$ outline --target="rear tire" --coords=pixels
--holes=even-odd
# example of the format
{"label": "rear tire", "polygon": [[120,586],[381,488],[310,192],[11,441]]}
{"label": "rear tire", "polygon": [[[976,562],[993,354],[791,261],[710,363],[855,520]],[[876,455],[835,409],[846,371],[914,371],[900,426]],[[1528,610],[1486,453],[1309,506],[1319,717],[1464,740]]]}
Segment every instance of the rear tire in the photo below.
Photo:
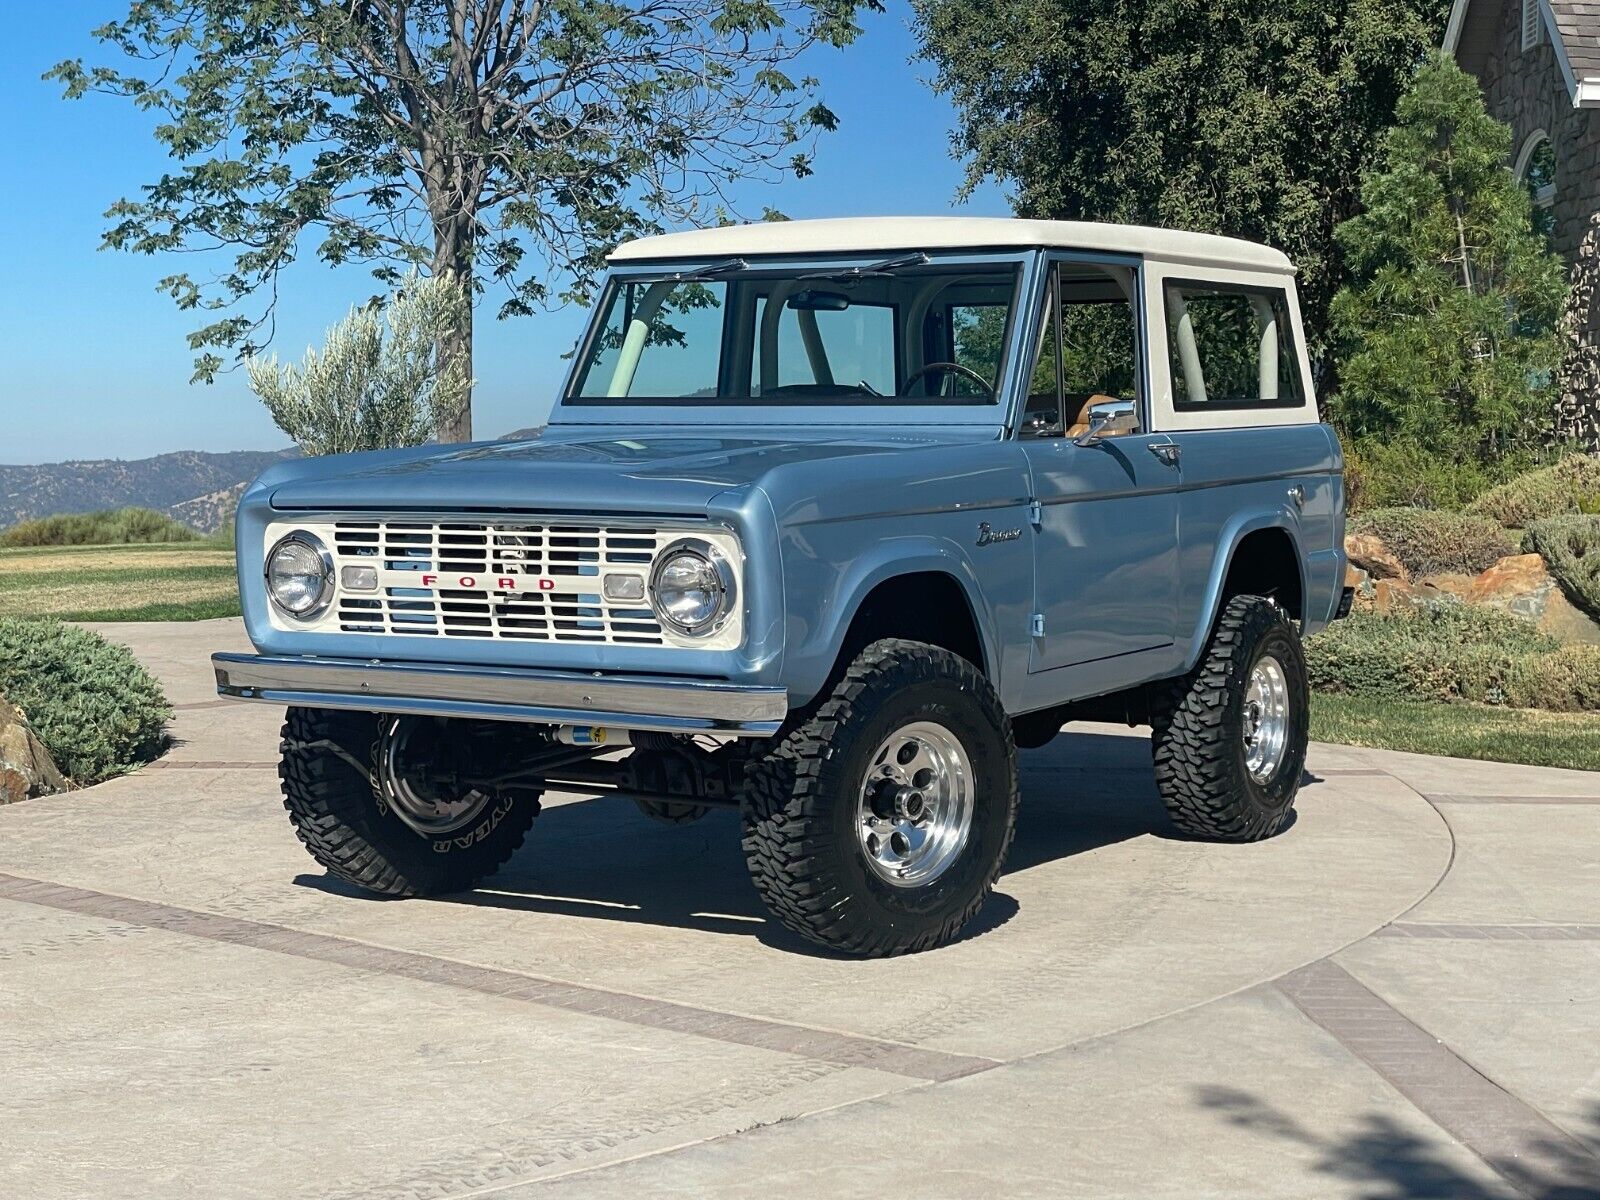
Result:
{"label": "rear tire", "polygon": [[1172,822],[1186,835],[1224,842],[1253,842],[1273,836],[1289,821],[1304,770],[1309,728],[1309,688],[1303,652],[1297,631],[1284,610],[1271,600],[1256,596],[1237,596],[1227,602],[1198,667],[1175,686],[1163,710],[1155,716],[1153,743],[1157,783]]}
{"label": "rear tire", "polygon": [[985,903],[1000,873],[1013,836],[1018,799],[1017,763],[1009,722],[993,688],[974,666],[950,652],[920,642],[879,641],[862,652],[815,715],[789,733],[746,777],[743,844],[753,883],[770,911],[785,926],[811,941],[854,956],[881,957],[930,949],[953,940]]}
{"label": "rear tire", "polygon": [[519,847],[539,810],[537,795],[526,791],[492,795],[458,828],[428,836],[397,816],[394,805],[380,800],[376,764],[384,723],[394,720],[377,714],[290,707],[282,730],[280,774],[284,803],[296,833],[313,858],[329,872],[369,892],[396,898],[465,892],[500,868]]}

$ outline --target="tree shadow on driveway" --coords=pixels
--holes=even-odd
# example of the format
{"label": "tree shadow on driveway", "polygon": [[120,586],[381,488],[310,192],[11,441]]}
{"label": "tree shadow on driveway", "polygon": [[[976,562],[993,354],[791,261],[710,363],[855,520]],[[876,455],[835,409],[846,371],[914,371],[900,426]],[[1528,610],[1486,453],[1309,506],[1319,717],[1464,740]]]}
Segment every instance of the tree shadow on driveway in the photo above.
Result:
{"label": "tree shadow on driveway", "polygon": [[[749,882],[740,846],[739,818],[732,810],[715,810],[692,825],[673,827],[651,820],[625,799],[596,798],[547,806],[535,822],[523,849],[495,876],[473,892],[438,898],[447,903],[694,929],[710,933],[750,937],[787,949],[826,954],[770,920]],[[1146,738],[1086,733],[1064,735],[1046,748],[1021,754],[1021,803],[1016,837],[1005,870],[1016,873],[1142,836],[1175,837],[1156,790]],[[1004,877],[999,889],[965,933],[962,940],[990,932],[1018,913],[1017,900],[1004,893]],[[296,883],[345,896],[364,895],[333,877],[301,875]]]}
{"label": "tree shadow on driveway", "polygon": [[[1435,1146],[1386,1114],[1367,1113],[1356,1128],[1340,1136],[1323,1134],[1248,1092],[1229,1087],[1213,1086],[1196,1089],[1199,1105],[1222,1114],[1230,1124],[1249,1131],[1266,1133],[1316,1152],[1315,1171],[1352,1187],[1340,1189],[1338,1194],[1360,1196],[1362,1200],[1500,1200],[1506,1190],[1487,1187],[1439,1155]],[[1530,1135],[1515,1156],[1491,1157],[1484,1160],[1518,1194],[1533,1200],[1597,1200],[1600,1190],[1600,1104],[1594,1104],[1584,1113],[1581,1137]]]}

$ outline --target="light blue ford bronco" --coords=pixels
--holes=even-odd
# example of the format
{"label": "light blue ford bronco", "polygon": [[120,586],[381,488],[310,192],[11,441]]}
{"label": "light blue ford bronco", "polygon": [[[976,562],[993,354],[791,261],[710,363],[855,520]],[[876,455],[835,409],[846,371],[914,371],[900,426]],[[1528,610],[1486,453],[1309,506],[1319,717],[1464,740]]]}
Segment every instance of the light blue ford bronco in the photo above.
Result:
{"label": "light blue ford bronco", "polygon": [[1318,417],[1290,261],[1270,248],[1220,237],[1106,225],[959,217],[772,223],[666,235],[621,246],[548,428],[534,439],[323,458],[274,466],[245,492],[236,524],[245,619],[256,654],[214,656],[220,694],[285,706],[281,786],[298,837],[328,871],[377,894],[412,896],[469,890],[519,849],[547,792],[620,795],[670,825],[736,807],[751,878],[774,917],[803,936],[846,954],[887,956],[953,940],[984,903],[1004,866],[1019,803],[1017,749],[1044,746],[1070,720],[1110,720],[1152,726],[1155,780],[1181,832],[1231,842],[1268,838],[1286,824],[1302,777],[1307,741],[1307,678],[1300,640],[1346,611],[1341,449]]}

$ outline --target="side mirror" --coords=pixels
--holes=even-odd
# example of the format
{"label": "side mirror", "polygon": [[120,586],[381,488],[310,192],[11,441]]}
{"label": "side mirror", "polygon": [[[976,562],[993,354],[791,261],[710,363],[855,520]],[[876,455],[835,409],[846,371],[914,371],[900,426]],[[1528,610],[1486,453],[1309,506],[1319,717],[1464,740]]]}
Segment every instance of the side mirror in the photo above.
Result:
{"label": "side mirror", "polygon": [[1139,428],[1136,403],[1126,400],[1114,400],[1094,403],[1087,409],[1088,430],[1073,440],[1079,447],[1089,447],[1097,444],[1105,438],[1135,433]]}

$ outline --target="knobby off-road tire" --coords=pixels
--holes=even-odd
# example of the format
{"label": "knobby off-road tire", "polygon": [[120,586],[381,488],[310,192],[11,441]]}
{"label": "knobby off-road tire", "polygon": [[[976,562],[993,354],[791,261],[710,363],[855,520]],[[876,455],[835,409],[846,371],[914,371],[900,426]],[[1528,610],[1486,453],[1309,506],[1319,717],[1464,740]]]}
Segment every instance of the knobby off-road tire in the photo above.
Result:
{"label": "knobby off-road tire", "polygon": [[427,896],[468,890],[502,866],[522,843],[539,809],[537,797],[526,792],[493,798],[469,825],[440,838],[425,837],[407,825],[379,801],[372,775],[382,718],[376,714],[290,707],[283,727],[279,773],[285,805],[298,837],[315,860],[333,874],[365,890],[391,897]]}
{"label": "knobby off-road tire", "polygon": [[[1009,722],[994,689],[974,666],[952,653],[921,643],[888,639],[873,644],[861,653],[814,715],[785,736],[772,753],[752,766],[746,776],[743,846],[754,886],[774,917],[801,936],[842,953],[877,958],[929,949],[953,940],[985,903],[1000,873],[1013,836],[1018,799],[1017,762]],[[935,857],[944,865],[923,882],[894,884],[885,877],[910,869],[910,857],[886,865],[867,849],[862,795],[869,776],[877,781],[871,795],[881,799],[891,766],[914,745],[965,768],[968,821],[963,843],[938,855],[913,849],[919,869],[934,870]],[[928,813],[948,795],[953,813],[957,791],[927,783]],[[936,759],[910,756],[906,788]],[[925,845],[957,845],[953,839],[930,839]],[[890,788],[907,804],[908,791]],[[926,769],[929,780],[945,774]]]}
{"label": "knobby off-road tire", "polygon": [[[1251,842],[1271,837],[1285,825],[1291,814],[1304,769],[1308,737],[1309,693],[1305,661],[1297,630],[1283,609],[1263,597],[1238,596],[1227,602],[1198,667],[1176,685],[1155,716],[1153,743],[1157,783],[1170,817],[1181,833],[1224,842]],[[1266,695],[1271,709],[1281,709],[1284,724],[1281,750],[1275,756],[1262,741],[1261,700]]]}

